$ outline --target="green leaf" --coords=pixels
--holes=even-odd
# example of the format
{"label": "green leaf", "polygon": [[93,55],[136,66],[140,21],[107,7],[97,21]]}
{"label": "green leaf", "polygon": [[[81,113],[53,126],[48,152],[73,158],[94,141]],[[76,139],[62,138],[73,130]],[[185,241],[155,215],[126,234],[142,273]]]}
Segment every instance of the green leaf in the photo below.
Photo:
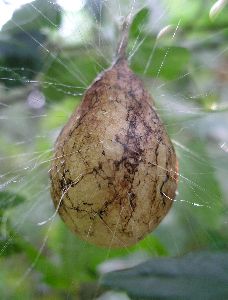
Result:
{"label": "green leaf", "polygon": [[[163,222],[156,230],[156,231],[162,243],[165,244],[170,254],[177,255],[195,250],[218,250],[222,251],[227,249],[227,242],[225,243],[227,236],[226,231],[223,232],[222,226],[225,213],[221,188],[220,183],[216,177],[218,161],[216,156],[215,162],[208,154],[206,140],[201,140],[198,135],[199,127],[195,126],[196,133],[193,137],[193,128],[190,134],[181,135],[176,141],[177,135],[174,134],[174,138],[173,142],[176,149],[179,165],[179,174],[178,193],[170,213],[170,218],[168,223]],[[186,121],[186,115],[184,115],[182,120],[175,118],[169,120],[168,124],[172,124],[167,129],[173,128],[175,133],[179,132],[180,128],[193,124],[192,120]]]}
{"label": "green leaf", "polygon": [[61,273],[57,266],[50,261],[45,255],[35,248],[32,244],[27,241],[22,237],[16,234],[15,235],[15,241],[19,247],[23,250],[27,257],[29,261],[33,266],[34,263],[34,268],[38,271],[42,273],[43,279],[45,282],[59,288],[63,287],[64,283],[63,280],[64,274],[61,274]]}
{"label": "green leaf", "polygon": [[31,267],[31,271],[34,268],[41,273],[45,282],[51,284],[51,285],[59,288],[63,287],[63,280],[64,274],[62,274],[56,265],[51,262],[49,258],[47,258],[41,250],[33,246],[30,242],[25,239],[8,224],[7,233],[5,237],[0,237],[0,256],[6,256],[17,253],[22,252],[26,255],[27,260],[28,258],[29,267]]}
{"label": "green leaf", "polygon": [[10,236],[4,237],[0,235],[0,248],[1,252],[0,256],[6,256],[4,257],[11,255],[22,252],[22,249],[18,243],[14,241],[9,240]]}
{"label": "green leaf", "polygon": [[30,3],[24,5],[20,8],[15,11],[13,15],[11,20],[6,23],[2,28],[3,33],[5,31],[12,33],[24,31],[39,30],[45,27],[57,29],[60,24],[61,20],[61,10],[59,6],[50,1],[42,0],[37,0]]}
{"label": "green leaf", "polygon": [[[39,31],[32,31],[22,32],[21,31],[11,34],[0,34],[0,63],[3,67],[0,68],[0,73],[1,81],[8,87],[23,85],[26,83],[26,80],[34,78],[37,74],[42,69],[45,59],[47,59],[47,53],[41,51],[41,44],[47,40],[47,36]],[[12,80],[4,80],[4,78],[12,78]]]}
{"label": "green leaf", "polygon": [[12,78],[12,80],[2,80],[4,84],[8,87],[24,85],[28,79],[33,79],[42,69],[47,59],[48,52],[43,49],[46,46],[43,46],[47,40],[48,34],[43,31],[44,28],[55,29],[57,30],[61,20],[61,11],[59,6],[48,1],[38,0],[22,6],[21,8],[15,11],[12,17],[2,28],[0,35],[0,64],[5,67],[0,68],[0,78]]}
{"label": "green leaf", "polygon": [[228,299],[228,253],[194,253],[178,258],[172,258],[154,259],[130,269],[108,273],[102,279],[102,285],[114,289],[126,291],[131,296],[137,299],[184,299],[189,300],[202,299],[206,300],[213,299]]}
{"label": "green leaf", "polygon": [[60,55],[51,65],[47,72],[43,78],[44,82],[43,87],[43,91],[46,96],[48,100],[56,101],[61,100],[65,97],[73,96],[77,96],[77,95],[81,97],[87,87],[106,66],[103,61],[99,58],[95,54],[91,56],[87,50],[82,49],[78,49],[78,51],[75,50],[74,56],[70,58],[65,55]]}
{"label": "green leaf", "polygon": [[15,193],[7,191],[1,191],[0,194],[0,210],[5,210],[13,207],[19,205],[25,201],[25,197]]}
{"label": "green leaf", "polygon": [[[23,32],[19,32],[12,34],[1,34],[0,37],[0,46],[1,44],[0,52],[0,56],[1,58],[10,57],[17,57],[21,59],[22,59],[28,56],[28,55],[34,58],[36,58],[38,54],[33,52],[35,51],[36,53],[38,48],[40,52],[40,44],[44,43],[46,40],[46,35],[36,30],[30,31],[32,30],[28,31],[26,32],[28,33]],[[17,65],[14,61],[14,65],[17,66]]]}
{"label": "green leaf", "polygon": [[130,35],[129,33],[130,38],[132,37],[137,38],[139,34],[140,36],[141,31],[143,31],[143,27],[144,27],[146,23],[148,23],[150,15],[150,12],[148,8],[144,8],[138,12],[135,16],[132,22],[130,30]]}
{"label": "green leaf", "polygon": [[[211,238],[207,232],[214,230],[218,230],[220,227],[221,218],[224,208],[222,204],[222,195],[219,184],[215,175],[215,168],[213,164],[213,160],[208,156],[205,143],[196,136],[185,143],[185,148],[177,147],[179,159],[180,177],[180,183],[178,188],[179,194],[177,198],[176,207],[179,214],[179,227],[181,223],[182,230],[185,230],[185,244],[190,248],[198,246],[199,249],[208,245],[212,245],[216,242]],[[189,154],[188,149],[191,149]]]}
{"label": "green leaf", "polygon": [[[62,222],[58,222],[56,227],[50,235],[48,242],[49,249],[53,251],[57,255],[60,263],[59,267],[59,271],[64,270],[62,277],[62,284],[65,284],[66,289],[72,287],[72,281],[76,282],[85,282],[85,281],[97,279],[97,266],[102,263],[105,259],[113,259],[117,257],[123,259],[127,259],[129,255],[140,251],[148,254],[159,255],[167,254],[166,250],[156,237],[149,235],[142,241],[136,245],[126,249],[109,249],[100,248],[81,240],[71,233],[67,227]],[[78,267],[72,268],[72,261]]]}
{"label": "green leaf", "polygon": [[[48,118],[44,119],[41,125],[41,132],[45,134],[46,130],[53,130],[64,126],[69,119],[71,115],[79,104],[81,99],[77,97],[66,97],[61,103],[57,102],[53,103],[51,108],[49,112],[48,113]],[[49,148],[42,148],[38,147],[39,152],[40,151],[48,149]],[[42,142],[40,143],[45,142],[47,141],[41,141]],[[49,147],[50,149],[50,144]]]}
{"label": "green leaf", "polygon": [[150,58],[153,50],[153,46],[154,42],[152,38],[147,38],[134,56],[132,62],[131,67],[137,74],[146,76],[162,78],[167,80],[171,80],[175,79],[185,73],[188,67],[190,57],[189,52],[186,48],[178,47],[170,47],[156,48],[154,52],[149,66],[147,70],[146,74],[144,74],[148,61]]}
{"label": "green leaf", "polygon": [[169,0],[165,0],[167,6],[169,4],[169,15],[172,23],[177,24],[181,19],[181,26],[182,30],[186,29],[189,30],[189,29],[193,32],[194,30],[217,29],[227,27],[228,21],[227,15],[228,9],[227,4],[218,16],[212,21],[209,16],[209,14],[211,7],[216,0],[212,1],[200,1],[196,0],[188,1],[182,2],[184,1],[178,0],[173,1],[171,6]]}

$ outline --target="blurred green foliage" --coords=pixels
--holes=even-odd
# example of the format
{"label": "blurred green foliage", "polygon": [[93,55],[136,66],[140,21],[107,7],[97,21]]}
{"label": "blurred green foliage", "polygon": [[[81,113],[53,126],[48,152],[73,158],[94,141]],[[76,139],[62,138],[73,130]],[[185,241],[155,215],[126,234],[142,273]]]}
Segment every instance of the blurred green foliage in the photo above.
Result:
{"label": "blurred green foliage", "polygon": [[107,274],[102,280],[104,285],[116,289],[125,289],[133,299],[189,299],[226,299],[228,296],[228,288],[227,284],[228,278],[228,254],[222,253],[209,254],[207,253],[199,253],[195,254],[190,254],[180,258],[172,258],[154,259],[128,270],[118,271]]}
{"label": "blurred green foliage", "polygon": [[[134,17],[130,28],[128,49],[130,66],[143,80],[155,99],[156,106],[173,140],[179,158],[180,172],[178,195],[171,211],[155,232],[133,247],[119,250],[101,249],[80,240],[68,230],[58,217],[52,218],[53,208],[50,196],[48,175],[54,142],[60,130],[80,101],[85,90],[98,74],[112,63],[120,34],[120,18],[128,13],[133,1],[115,1],[111,2],[88,0],[84,8],[76,12],[65,12],[56,2],[37,0],[14,12],[12,19],[5,24],[0,32],[0,219],[0,299],[92,299],[104,292],[100,276],[106,270],[112,271],[119,268],[131,267],[152,257],[167,256],[166,260],[155,259],[155,267],[159,268],[163,263],[168,268],[171,256],[179,256],[191,251],[228,251],[227,219],[228,215],[227,180],[228,164],[226,146],[228,122],[227,83],[227,40],[228,32],[227,5],[214,20],[210,20],[209,12],[214,1],[174,1],[164,0],[160,2],[146,1],[133,9]],[[110,273],[102,283],[112,289],[122,289],[134,296],[133,288],[137,287],[137,297],[143,298],[146,290],[144,279],[133,272],[142,270],[140,266],[122,273]],[[64,37],[65,20],[69,20],[74,30],[75,40],[71,41]],[[214,298],[223,299],[223,285],[219,292],[210,280],[207,284]],[[153,274],[153,260],[146,265],[148,277],[146,283],[151,286]],[[172,25],[174,30],[158,39],[158,32],[167,25]],[[211,257],[214,270],[227,254]],[[156,297],[161,300],[168,281],[161,289],[158,281]],[[201,291],[193,299],[212,299]],[[176,291],[183,291],[186,282],[177,282]],[[179,260],[175,259],[171,263],[178,268]],[[154,299],[153,289],[146,299]],[[203,268],[200,278],[208,274]],[[204,254],[200,254],[200,262],[204,260]],[[197,259],[197,254],[192,254],[192,260]],[[187,263],[185,267],[186,273],[190,270]],[[129,284],[132,273],[135,277]],[[184,295],[175,294],[176,299]]]}

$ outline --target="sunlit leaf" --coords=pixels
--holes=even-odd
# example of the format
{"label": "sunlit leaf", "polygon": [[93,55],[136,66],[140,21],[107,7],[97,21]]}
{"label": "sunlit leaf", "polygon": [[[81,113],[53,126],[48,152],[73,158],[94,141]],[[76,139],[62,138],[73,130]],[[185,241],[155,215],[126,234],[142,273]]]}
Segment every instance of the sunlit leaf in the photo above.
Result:
{"label": "sunlit leaf", "polygon": [[[24,85],[26,81],[35,77],[41,70],[49,52],[45,45],[47,38],[47,34],[42,31],[45,28],[51,28],[57,30],[61,20],[61,11],[59,6],[48,1],[41,0],[37,0],[24,5],[15,11],[12,17],[2,28],[0,35],[0,64],[4,66],[0,71],[0,75],[4,84],[9,87],[13,86]],[[4,78],[10,78],[11,76],[12,80],[4,80]],[[11,71],[16,68],[16,72]]]}
{"label": "sunlit leaf", "polygon": [[145,29],[145,25],[146,25],[148,21],[150,16],[150,12],[148,8],[144,8],[141,10],[135,15],[130,28],[130,37],[138,38],[138,35],[142,34]]}
{"label": "sunlit leaf", "polygon": [[57,29],[57,27],[61,21],[61,11],[60,7],[56,4],[53,5],[53,3],[49,1],[43,0],[37,0],[30,3],[25,4],[20,8],[15,11],[13,15],[11,20],[9,21],[3,26],[2,31],[9,33],[22,32],[20,31],[26,32],[26,30],[39,30],[44,27],[47,27]]}

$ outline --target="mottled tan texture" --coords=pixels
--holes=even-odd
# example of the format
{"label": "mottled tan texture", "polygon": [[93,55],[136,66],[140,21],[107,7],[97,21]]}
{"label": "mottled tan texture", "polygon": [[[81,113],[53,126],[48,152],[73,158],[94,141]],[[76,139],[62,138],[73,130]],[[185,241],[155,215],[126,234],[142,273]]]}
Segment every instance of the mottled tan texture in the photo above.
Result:
{"label": "mottled tan texture", "polygon": [[164,127],[152,106],[152,100],[141,81],[129,68],[125,60],[121,59],[97,78],[87,91],[80,106],[73,114],[58,137],[55,148],[55,154],[50,175],[52,184],[52,196],[55,206],[65,223],[82,239],[100,246],[109,247],[123,247],[135,244],[156,227],[167,213],[171,207],[177,186],[177,163],[174,149]]}

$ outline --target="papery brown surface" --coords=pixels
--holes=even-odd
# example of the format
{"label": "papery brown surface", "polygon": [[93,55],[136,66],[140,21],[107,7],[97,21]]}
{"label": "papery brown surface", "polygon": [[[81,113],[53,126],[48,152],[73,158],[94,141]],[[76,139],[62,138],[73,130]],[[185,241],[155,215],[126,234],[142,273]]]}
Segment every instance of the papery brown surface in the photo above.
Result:
{"label": "papery brown surface", "polygon": [[99,246],[110,247],[123,247],[135,244],[156,227],[167,213],[172,204],[177,186],[177,162],[174,149],[165,129],[153,107],[152,98],[145,89],[142,82],[129,68],[125,59],[120,59],[113,66],[98,77],[86,92],[80,106],[73,114],[61,132],[56,142],[54,159],[51,167],[52,196],[55,206],[65,223],[79,236],[85,240]]}

